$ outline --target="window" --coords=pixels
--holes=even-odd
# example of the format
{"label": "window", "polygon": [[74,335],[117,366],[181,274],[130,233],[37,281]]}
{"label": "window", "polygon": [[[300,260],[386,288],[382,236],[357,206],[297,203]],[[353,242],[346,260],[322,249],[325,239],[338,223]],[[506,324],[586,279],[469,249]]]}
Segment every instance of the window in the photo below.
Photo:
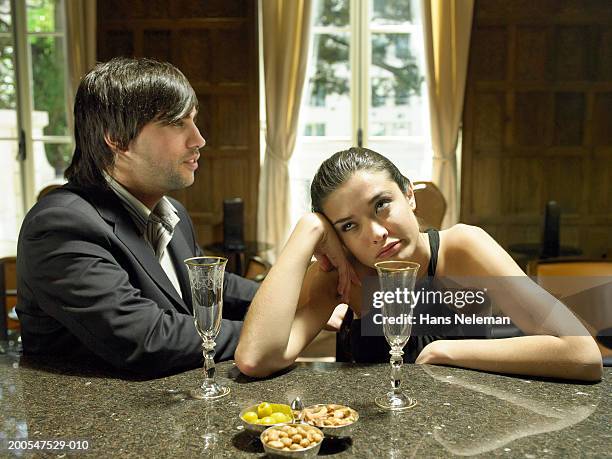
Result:
{"label": "window", "polygon": [[432,155],[429,140],[429,114],[427,102],[427,90],[424,79],[425,70],[423,37],[419,0],[315,0],[311,52],[300,116],[300,129],[290,167],[292,194],[292,223],[310,209],[309,191],[311,180],[321,162],[335,152],[359,144],[379,152],[390,158],[410,180],[431,180]]}
{"label": "window", "polygon": [[308,123],[307,125],[306,123],[304,135],[307,136],[325,136],[325,123]]}
{"label": "window", "polygon": [[63,182],[63,173],[70,161],[73,149],[68,123],[67,84],[64,0],[0,0],[0,179],[5,199],[0,200],[0,255],[14,254],[19,227],[25,211],[34,203],[38,192],[49,184]]}

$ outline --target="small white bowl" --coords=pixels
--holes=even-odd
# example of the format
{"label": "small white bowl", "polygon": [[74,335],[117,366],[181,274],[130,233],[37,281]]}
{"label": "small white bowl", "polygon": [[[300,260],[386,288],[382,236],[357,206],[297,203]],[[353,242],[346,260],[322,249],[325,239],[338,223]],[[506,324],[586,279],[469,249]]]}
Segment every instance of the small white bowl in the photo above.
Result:
{"label": "small white bowl", "polygon": [[246,430],[257,434],[261,433],[269,427],[276,425],[283,425],[293,423],[295,419],[292,411],[289,405],[283,404],[270,403],[270,404],[274,410],[282,412],[287,415],[291,418],[289,422],[284,423],[270,424],[255,424],[247,422],[243,417],[246,412],[252,411],[257,413],[257,409],[258,405],[254,405],[246,408],[240,412],[240,419],[243,425]]}
{"label": "small white bowl", "polygon": [[283,424],[285,425],[295,427],[303,427],[314,430],[321,435],[321,440],[313,445],[297,450],[283,450],[272,447],[266,444],[263,439],[265,434],[271,429],[281,427],[284,425],[268,427],[260,436],[260,440],[266,453],[272,456],[280,457],[299,458],[312,458],[316,457],[320,449],[324,439],[324,433],[319,428],[308,424],[296,423]]}
{"label": "small white bowl", "polygon": [[[337,426],[321,426],[313,424],[311,421],[308,421],[304,418],[302,418],[305,423],[311,426],[316,427],[322,431],[326,436],[335,437],[346,437],[351,435],[354,429],[355,424],[359,419],[359,413],[355,410],[347,405],[343,405],[337,404],[339,406],[350,409],[356,413],[356,419],[352,422],[348,424]],[[305,408],[310,410],[328,406],[328,404],[315,404],[317,405],[312,405]]]}

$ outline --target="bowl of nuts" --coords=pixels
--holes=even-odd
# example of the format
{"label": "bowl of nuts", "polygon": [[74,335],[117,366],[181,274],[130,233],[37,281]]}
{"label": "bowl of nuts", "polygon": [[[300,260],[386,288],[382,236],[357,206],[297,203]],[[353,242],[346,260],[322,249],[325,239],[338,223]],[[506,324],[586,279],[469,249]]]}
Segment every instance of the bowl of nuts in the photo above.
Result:
{"label": "bowl of nuts", "polygon": [[282,425],[274,426],[267,429],[261,434],[260,439],[264,447],[265,452],[272,456],[310,458],[316,457],[320,449],[324,436],[320,429],[306,424],[293,423]]}
{"label": "bowl of nuts", "polygon": [[248,407],[240,412],[240,418],[246,430],[256,433],[260,433],[269,427],[273,425],[292,423],[294,419],[293,413],[289,405],[264,402],[262,403]]}
{"label": "bowl of nuts", "polygon": [[317,404],[305,408],[302,413],[302,420],[308,424],[317,427],[322,430],[325,435],[337,437],[341,437],[350,435],[356,422],[359,418],[358,412],[348,406],[335,404]]}

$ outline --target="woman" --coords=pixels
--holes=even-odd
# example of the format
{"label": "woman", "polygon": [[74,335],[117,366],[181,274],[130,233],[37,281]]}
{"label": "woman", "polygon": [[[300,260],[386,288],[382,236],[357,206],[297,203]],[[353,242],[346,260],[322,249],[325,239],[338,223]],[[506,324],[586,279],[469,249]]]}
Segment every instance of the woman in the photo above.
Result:
{"label": "woman", "polygon": [[[375,275],[374,263],[386,260],[404,260],[420,263],[419,276],[428,274],[435,278],[462,276],[484,279],[518,279],[522,281],[504,295],[511,301],[501,301],[502,312],[513,320],[527,336],[491,340],[473,339],[449,340],[437,338],[412,340],[407,346],[416,358],[416,363],[443,364],[494,372],[598,381],[603,373],[601,355],[594,340],[571,313],[552,297],[530,281],[507,253],[484,231],[476,227],[460,224],[444,231],[421,233],[414,212],[416,204],[410,183],[389,160],[375,152],[362,148],[352,148],[335,154],[323,163],[313,180],[311,191],[313,211],[300,219],[281,254],[260,288],[248,311],[235,357],[237,364],[243,373],[257,377],[265,376],[290,365],[325,325],[339,302],[347,302],[356,318],[361,316],[361,280]],[[376,350],[382,362],[388,357],[386,350]],[[311,265],[313,254],[319,261]]]}

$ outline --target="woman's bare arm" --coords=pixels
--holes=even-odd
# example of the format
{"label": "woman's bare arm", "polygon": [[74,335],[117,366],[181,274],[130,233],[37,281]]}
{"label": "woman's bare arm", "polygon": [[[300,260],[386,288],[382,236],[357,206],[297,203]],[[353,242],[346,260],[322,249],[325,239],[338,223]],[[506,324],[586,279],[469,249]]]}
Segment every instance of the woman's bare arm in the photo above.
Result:
{"label": "woman's bare arm", "polygon": [[426,346],[418,357],[416,363],[444,364],[473,369],[502,373],[592,381],[599,381],[602,376],[602,360],[597,347],[592,338],[581,336],[568,336],[560,337],[541,335],[486,340],[476,339],[434,341]]}
{"label": "woman's bare arm", "polygon": [[499,284],[504,284],[503,297],[497,304],[528,336],[490,340],[443,340],[434,342],[425,347],[417,359],[416,363],[437,363],[496,372],[595,381],[602,378],[602,358],[596,343],[579,321],[565,306],[530,280],[506,252],[484,231],[479,228],[459,225],[450,230],[455,232],[446,239],[448,243],[446,256],[461,260],[462,275],[492,279]]}
{"label": "woman's bare arm", "polygon": [[[263,377],[290,365],[324,326],[337,304],[341,302],[338,293],[349,294],[351,278],[354,274],[350,265],[343,254],[341,245],[331,227],[320,215],[308,214],[299,221],[277,261],[266,277],[252,302],[245,319],[239,343],[235,355],[236,363],[243,373],[256,377]],[[315,265],[308,268],[314,252],[324,253],[337,271],[324,272]]]}

